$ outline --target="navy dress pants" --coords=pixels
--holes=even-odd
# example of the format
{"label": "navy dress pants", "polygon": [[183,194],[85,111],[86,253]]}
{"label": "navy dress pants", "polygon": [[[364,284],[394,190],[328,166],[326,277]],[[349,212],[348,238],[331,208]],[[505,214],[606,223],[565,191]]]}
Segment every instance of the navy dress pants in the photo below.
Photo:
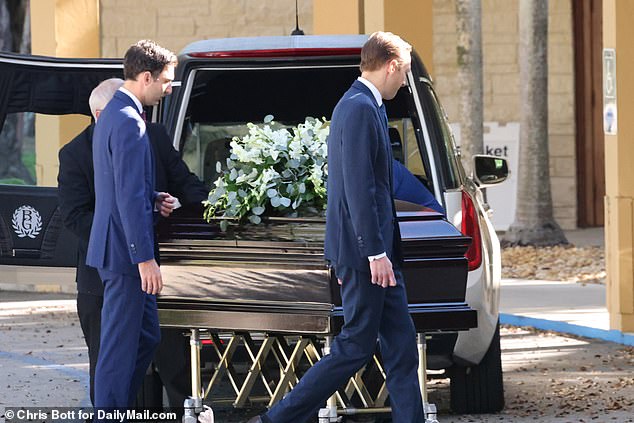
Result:
{"label": "navy dress pants", "polygon": [[78,293],[77,298],[77,311],[82,331],[84,335],[85,341],[88,348],[89,362],[89,374],[90,396],[91,402],[94,406],[95,401],[94,392],[94,380],[100,342],[101,324],[101,313],[103,302],[103,296],[84,293]]}
{"label": "navy dress pants", "polygon": [[133,404],[138,390],[160,340],[160,334],[156,298],[142,291],[140,278],[111,272],[100,269],[99,273],[104,284],[104,299],[102,311],[100,348],[95,375],[95,409],[129,409]]}
{"label": "navy dress pants", "polygon": [[330,396],[372,358],[378,338],[385,369],[392,410],[392,421],[400,423],[424,423],[422,402],[417,373],[418,369],[418,356],[415,329],[408,312],[406,292],[401,272],[395,270],[397,287],[382,288],[371,283],[370,274],[345,267],[338,267],[336,274],[343,282],[341,290],[344,315],[344,325],[340,334],[335,337],[331,349],[331,353],[320,360],[302,377],[296,387],[263,416],[264,422],[281,423],[303,423],[314,417]]}
{"label": "navy dress pants", "polygon": [[[184,401],[191,393],[190,354],[189,341],[181,329],[161,328],[161,340],[154,357],[154,363],[158,369],[160,378],[167,394],[170,408],[177,413],[177,417],[181,418]],[[82,330],[88,350],[89,357],[90,393],[91,404],[95,404],[94,389],[95,371],[99,353],[101,326],[101,312],[103,304],[103,296],[78,292],[77,299],[77,310]],[[162,404],[155,404],[156,408]]]}

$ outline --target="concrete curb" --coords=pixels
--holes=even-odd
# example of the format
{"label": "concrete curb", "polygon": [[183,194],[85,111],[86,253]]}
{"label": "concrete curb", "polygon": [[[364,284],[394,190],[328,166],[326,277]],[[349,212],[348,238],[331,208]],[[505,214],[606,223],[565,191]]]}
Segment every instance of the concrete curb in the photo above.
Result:
{"label": "concrete curb", "polygon": [[25,283],[4,283],[0,282],[0,291],[7,291],[31,293],[65,294],[76,294],[77,292],[76,284],[74,282],[72,285],[64,284],[47,284]]}
{"label": "concrete curb", "polygon": [[578,325],[560,321],[556,321],[504,313],[499,314],[500,323],[515,326],[528,326],[543,330],[547,330],[579,336],[607,341],[621,344],[629,346],[634,346],[634,334],[626,333],[616,330],[608,330]]}

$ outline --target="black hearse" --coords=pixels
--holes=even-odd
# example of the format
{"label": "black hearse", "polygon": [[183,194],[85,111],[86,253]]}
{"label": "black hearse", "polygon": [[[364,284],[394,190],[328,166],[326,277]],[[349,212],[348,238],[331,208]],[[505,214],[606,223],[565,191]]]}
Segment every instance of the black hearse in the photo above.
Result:
{"label": "black hearse", "polygon": [[[201,208],[181,209],[158,226],[165,289],[159,299],[161,325],[182,328],[192,337],[193,398],[217,401],[214,390],[225,379],[232,385],[230,400],[236,407],[256,402],[272,404],[291,388],[305,367],[316,361],[342,323],[338,289],[323,261],[323,217],[269,217],[259,225],[231,225],[224,231],[217,222],[204,222]],[[411,314],[418,329],[422,368],[446,371],[451,378],[451,404],[456,413],[497,412],[504,406],[498,324],[500,267],[499,243],[486,213],[479,187],[500,183],[506,178],[506,163],[498,158],[476,156],[476,176],[466,178],[449,127],[428,74],[415,52],[407,85],[387,104],[394,155],[428,187],[446,211],[445,215],[407,203],[398,203],[398,216],[402,234],[404,264]],[[309,116],[329,118],[337,100],[359,74],[359,52],[367,36],[301,36],[206,40],[190,44],[181,52],[172,94],[151,111],[152,120],[164,123],[187,164],[209,187],[218,176],[216,162],[228,156],[231,137],[244,135],[246,122],[260,123],[270,113],[280,123],[293,126]],[[122,76],[120,59],[68,59],[0,54],[0,129],[7,115],[26,112],[48,114],[90,114],[87,100],[90,92],[102,79]],[[57,208],[55,188],[0,184],[0,266],[74,266],[74,238],[62,226]],[[340,391],[331,404],[344,414],[357,407],[384,409],[388,399],[384,384],[376,382],[382,371],[379,358]],[[234,360],[247,361],[247,373],[240,372]],[[201,375],[200,351],[202,344],[203,363],[212,362]]]}

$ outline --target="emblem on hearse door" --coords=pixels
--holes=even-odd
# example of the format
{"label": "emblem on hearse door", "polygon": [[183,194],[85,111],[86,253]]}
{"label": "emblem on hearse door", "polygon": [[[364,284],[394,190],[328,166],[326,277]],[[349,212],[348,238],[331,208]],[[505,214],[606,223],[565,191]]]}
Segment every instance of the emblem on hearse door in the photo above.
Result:
{"label": "emblem on hearse door", "polygon": [[21,238],[28,237],[34,239],[39,235],[42,227],[42,221],[40,213],[33,207],[26,205],[22,205],[15,210],[12,217],[12,225],[17,235]]}

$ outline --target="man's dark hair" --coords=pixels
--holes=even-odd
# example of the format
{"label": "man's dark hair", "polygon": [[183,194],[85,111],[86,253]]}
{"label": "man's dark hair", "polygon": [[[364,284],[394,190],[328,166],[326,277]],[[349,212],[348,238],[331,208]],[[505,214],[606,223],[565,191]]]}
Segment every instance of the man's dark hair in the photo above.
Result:
{"label": "man's dark hair", "polygon": [[124,59],[124,78],[127,80],[135,80],[140,73],[149,71],[153,78],[158,78],[159,74],[162,72],[166,65],[171,64],[176,65],[177,61],[176,55],[172,52],[162,47],[150,40],[140,40],[129,48],[125,54]]}

